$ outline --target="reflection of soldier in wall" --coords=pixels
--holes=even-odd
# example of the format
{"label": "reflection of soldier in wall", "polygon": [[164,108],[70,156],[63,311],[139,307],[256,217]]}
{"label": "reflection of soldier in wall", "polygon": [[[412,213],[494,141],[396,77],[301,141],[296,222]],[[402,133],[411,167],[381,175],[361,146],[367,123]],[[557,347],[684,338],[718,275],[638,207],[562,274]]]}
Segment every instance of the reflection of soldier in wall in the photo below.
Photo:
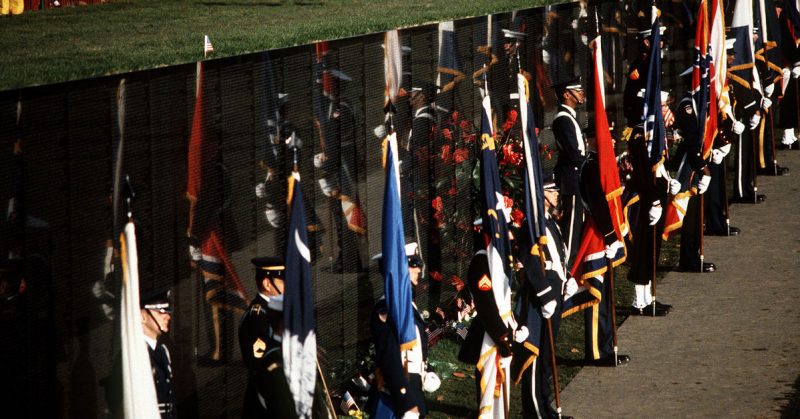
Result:
{"label": "reflection of soldier in wall", "polygon": [[330,69],[323,72],[328,76],[323,84],[324,96],[321,101],[322,120],[318,120],[321,152],[314,156],[314,164],[321,172],[318,182],[323,193],[331,199],[330,206],[338,250],[336,257],[329,268],[331,272],[360,271],[362,266],[359,251],[359,235],[366,233],[366,224],[360,206],[357,189],[358,173],[358,156],[356,148],[356,119],[354,111],[348,102],[341,98],[340,91],[345,83],[352,80],[349,76],[338,70]]}

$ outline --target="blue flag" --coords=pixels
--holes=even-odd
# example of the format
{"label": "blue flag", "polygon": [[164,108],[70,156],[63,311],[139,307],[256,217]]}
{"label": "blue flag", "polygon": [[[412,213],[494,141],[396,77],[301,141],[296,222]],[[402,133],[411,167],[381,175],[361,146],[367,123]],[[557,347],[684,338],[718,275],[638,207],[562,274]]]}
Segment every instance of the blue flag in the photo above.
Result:
{"label": "blue flag", "polygon": [[525,227],[523,231],[525,237],[522,239],[530,241],[526,245],[546,244],[544,197],[542,178],[542,167],[539,155],[539,143],[536,133],[534,115],[530,104],[528,82],[522,74],[517,74],[518,88],[522,121],[523,146],[525,159],[524,193],[525,203]]}
{"label": "blue flag", "polygon": [[649,60],[647,80],[644,96],[644,111],[645,137],[647,144],[650,164],[654,168],[663,162],[666,153],[665,130],[661,106],[661,73],[660,22],[655,6],[652,7],[651,44],[649,54]]}
{"label": "blue flag", "polygon": [[291,204],[291,210],[285,261],[284,316],[284,328],[282,346],[283,352],[284,370],[295,404],[298,416],[310,418],[316,379],[316,344],[313,291],[312,286],[310,251],[308,246],[306,218],[299,173],[294,171],[289,180],[289,200]]}
{"label": "blue flag", "polygon": [[417,344],[416,327],[412,303],[412,291],[405,248],[405,241],[402,212],[401,208],[400,181],[398,171],[397,142],[396,135],[393,131],[385,140],[383,145],[384,151],[383,161],[385,173],[385,187],[382,217],[382,257],[381,261],[383,269],[386,301],[390,319],[397,332],[398,340],[401,346],[401,350],[409,349]]}

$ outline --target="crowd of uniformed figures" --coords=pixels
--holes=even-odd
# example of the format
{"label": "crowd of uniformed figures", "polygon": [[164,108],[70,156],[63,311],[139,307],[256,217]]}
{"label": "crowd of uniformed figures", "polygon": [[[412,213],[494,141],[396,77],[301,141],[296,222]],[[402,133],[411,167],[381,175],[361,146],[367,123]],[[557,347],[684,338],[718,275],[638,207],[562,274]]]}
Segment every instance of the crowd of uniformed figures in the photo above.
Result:
{"label": "crowd of uniformed figures", "polygon": [[[471,77],[455,70],[437,83],[402,73],[398,90],[409,109],[387,105],[388,121],[375,135],[398,130],[401,190],[419,191],[428,178],[413,151],[443,135],[441,112],[449,112],[442,94],[460,82],[472,83],[490,98],[495,141],[501,138],[519,143],[524,138],[517,78],[525,78],[536,132],[551,129],[557,150],[556,165],[539,179],[545,240],[540,242],[541,268],[519,253],[509,254],[520,283],[513,285],[516,305],[511,312],[499,302],[485,224],[510,215],[487,207],[474,212],[472,255],[465,282],[458,290],[457,304],[424,317],[414,304],[413,313],[420,344],[409,348],[401,345],[384,296],[376,302],[368,321],[374,347],[374,368],[353,379],[359,394],[332,391],[345,414],[413,418],[426,416],[425,392],[436,392],[442,381],[427,364],[428,348],[441,337],[440,325],[458,321],[455,336],[461,344],[458,359],[475,367],[475,414],[480,417],[503,417],[509,408],[510,392],[521,392],[522,405],[514,408],[526,417],[552,418],[562,416],[554,375],[555,361],[553,350],[561,318],[580,312],[585,316],[584,352],[587,365],[614,367],[632,362],[630,355],[618,353],[614,321],[613,268],[625,258],[634,290],[632,302],[620,302],[634,316],[665,317],[673,307],[656,299],[655,275],[663,241],[680,232],[679,270],[708,274],[717,267],[704,259],[703,235],[737,236],[741,230],[731,225],[730,203],[759,204],[765,200],[756,177],[785,175],[788,169],[777,164],[776,149],[799,149],[795,134],[800,118],[800,12],[795,0],[670,0],[652,5],[650,1],[603,4],[599,19],[594,4],[582,2],[571,21],[559,23],[573,28],[577,41],[569,50],[551,38],[559,15],[545,11],[547,34],[532,36],[532,29],[514,20],[507,28],[500,28],[503,48],[486,53],[486,66]],[[192,255],[204,274],[206,299],[217,309],[229,309],[242,314],[238,336],[241,354],[248,372],[242,412],[245,417],[295,417],[297,413],[283,370],[281,348],[284,269],[282,257],[255,257],[257,295],[247,307],[227,305],[216,281],[223,274],[224,252],[214,247],[216,225],[206,222],[199,206],[194,218]],[[353,180],[359,167],[341,156],[356,144],[348,140],[355,125],[349,104],[337,98],[336,85],[350,80],[345,73],[329,67],[325,72],[325,96],[315,97],[314,110],[319,135],[330,140],[312,164],[324,174],[317,186],[341,208],[336,223],[339,254],[331,272],[341,272],[346,264],[362,264],[348,234],[363,234],[363,220]],[[170,304],[165,292],[143,297],[142,314],[162,418],[177,416],[169,351],[157,338],[169,330]],[[598,110],[588,99],[596,95],[596,79],[606,83],[606,95],[621,93],[625,127],[613,126],[614,174],[608,173],[599,156],[594,126]],[[423,253],[431,246],[417,246],[422,211],[429,211],[431,225],[439,212],[402,194],[410,284],[416,287],[424,266],[431,275],[441,270],[441,255]],[[265,156],[266,181],[255,189],[270,224],[277,228],[282,195],[275,193],[278,152]],[[284,96],[279,94],[269,138],[276,147],[296,141],[293,128],[282,119]],[[588,230],[599,232],[599,264],[593,272],[581,248]],[[596,35],[603,46],[606,71],[599,75],[591,60]],[[678,77],[660,74],[662,58],[687,69]],[[15,269],[2,266],[3,292],[12,296]],[[612,198],[605,193],[604,181],[609,175],[622,182]],[[545,121],[546,101],[554,96],[558,100],[554,117]],[[109,382],[109,406],[119,407],[119,389]],[[220,333],[216,324],[212,358],[219,359]],[[629,64],[623,80],[607,67]],[[483,137],[474,147],[495,149]],[[614,212],[611,198],[621,201],[622,211]],[[532,269],[543,269],[543,275],[526,274]],[[311,210],[309,232],[317,222]],[[512,146],[504,160],[515,160]],[[519,191],[498,191],[516,197]],[[684,55],[669,58],[673,49]],[[320,65],[324,51],[317,50]],[[510,175],[506,166],[499,175]]]}

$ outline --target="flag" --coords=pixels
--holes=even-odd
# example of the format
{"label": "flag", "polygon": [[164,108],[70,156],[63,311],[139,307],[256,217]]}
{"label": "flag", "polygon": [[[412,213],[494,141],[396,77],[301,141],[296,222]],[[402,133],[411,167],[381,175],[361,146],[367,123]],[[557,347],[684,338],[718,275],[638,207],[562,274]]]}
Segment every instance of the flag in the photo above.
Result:
{"label": "flag", "polygon": [[386,31],[384,38],[384,59],[385,81],[385,109],[388,109],[390,104],[394,105],[402,82],[402,71],[401,46],[397,30]]}
{"label": "flag", "polygon": [[125,418],[148,418],[157,419],[161,417],[159,411],[154,380],[151,371],[150,360],[144,334],[140,305],[137,246],[134,223],[129,221],[126,225],[124,231],[120,236],[123,277],[120,304],[120,317],[122,374],[122,406]]}
{"label": "flag", "polygon": [[342,397],[342,400],[340,406],[341,411],[346,415],[351,416],[356,416],[360,411],[360,410],[351,394],[346,390]]}
{"label": "flag", "polygon": [[291,208],[287,247],[285,261],[284,296],[284,327],[282,343],[284,370],[295,404],[298,417],[311,418],[317,369],[314,306],[311,271],[311,254],[308,245],[305,211],[299,172],[294,171],[289,179],[289,201]]}
{"label": "flag", "polygon": [[401,351],[411,349],[420,344],[416,327],[412,302],[412,291],[405,248],[405,241],[401,205],[400,182],[398,169],[397,144],[396,133],[391,132],[383,143],[383,165],[385,173],[385,181],[384,198],[382,214],[382,256],[381,260],[384,274],[384,285],[388,312],[400,343]]}
{"label": "flag", "polygon": [[[202,85],[202,62],[197,62],[197,79],[195,104],[188,150],[186,197],[189,202],[189,217],[187,231],[187,236],[196,238],[199,242],[199,247],[189,246],[193,261],[200,269],[204,280],[203,287],[206,301],[216,307],[228,309],[243,310],[247,307],[246,294],[234,266],[230,261],[222,239],[220,226],[215,212],[219,203],[213,196],[221,193],[215,185],[204,187],[204,181],[208,180],[213,184],[221,175],[218,169],[216,144],[204,141],[205,117],[205,106]],[[213,215],[201,214],[210,211]],[[201,198],[209,200],[204,202]]]}
{"label": "flag", "polygon": [[527,79],[521,74],[517,74],[517,83],[519,98],[519,104],[522,126],[522,135],[525,164],[524,188],[525,194],[525,227],[523,231],[523,238],[531,247],[529,253],[533,255],[538,254],[537,245],[544,245],[547,241],[547,236],[545,224],[544,195],[542,183],[542,167],[539,155],[539,142],[536,133],[534,116],[530,102],[530,92]]}
{"label": "flag", "polygon": [[457,53],[457,43],[455,34],[453,21],[447,21],[438,23],[438,54],[439,60],[437,68],[437,78],[436,85],[440,87],[440,94],[437,98],[437,104],[447,109],[452,110],[455,106],[454,94],[442,96],[443,93],[454,91],[455,86],[466,78],[461,60]]}
{"label": "flag", "polygon": [[208,54],[209,52],[213,52],[214,50],[213,46],[208,35],[204,35],[204,56]]}
{"label": "flag", "polygon": [[[681,185],[679,192],[672,197],[664,213],[664,229],[662,233],[662,239],[667,240],[680,229],[691,197],[697,194],[697,188],[693,186],[696,177],[693,169],[687,160],[687,154],[701,152],[710,152],[717,129],[717,104],[725,103],[729,100],[716,97],[716,79],[712,81],[712,73],[714,66],[715,48],[721,48],[724,55],[724,30],[721,32],[723,36],[722,45],[717,45],[718,40],[712,41],[708,13],[708,1],[703,0],[698,11],[696,22],[694,53],[691,87],[691,98],[694,114],[697,119],[697,133],[684,135],[685,138],[696,138],[698,142],[694,144],[687,144],[687,151],[679,163],[675,179],[679,181]],[[721,24],[721,16],[717,16],[715,21],[717,25]],[[727,57],[722,57],[723,62],[727,63]],[[715,7],[712,12],[716,11]]]}
{"label": "flag", "polygon": [[666,155],[665,127],[661,107],[661,71],[662,67],[660,41],[660,22],[655,4],[651,8],[651,32],[652,40],[649,53],[649,61],[644,96],[644,110],[643,114],[645,127],[644,134],[649,156],[650,163],[654,171],[662,164]]}
{"label": "flag", "polygon": [[[594,87],[593,96],[595,115],[595,133],[600,182],[603,194],[606,198],[617,239],[621,243],[628,230],[627,223],[624,218],[621,197],[622,192],[609,125],[605,109],[602,48],[601,38],[599,34],[591,43],[593,47],[593,83]],[[602,276],[608,269],[605,253],[605,246],[602,234],[592,217],[585,223],[582,240],[570,273],[579,283],[579,291],[565,300],[561,317],[566,317],[585,308],[595,305],[602,300]],[[624,262],[626,258],[626,250],[624,244],[616,249],[616,255],[610,260],[613,268]],[[654,33],[658,32],[657,26]]]}
{"label": "flag", "polygon": [[[482,235],[485,241],[493,294],[498,311],[507,326],[516,329],[516,323],[512,315],[511,305],[510,270],[509,261],[510,251],[507,222],[508,213],[504,201],[496,157],[494,133],[491,116],[492,108],[491,100],[487,89],[482,101],[480,176],[480,194],[482,213]],[[501,365],[501,359],[495,343],[488,333],[484,333],[477,369],[481,372],[481,391],[479,407],[480,417],[499,417],[509,402],[504,396],[509,393],[510,375],[508,368]]]}

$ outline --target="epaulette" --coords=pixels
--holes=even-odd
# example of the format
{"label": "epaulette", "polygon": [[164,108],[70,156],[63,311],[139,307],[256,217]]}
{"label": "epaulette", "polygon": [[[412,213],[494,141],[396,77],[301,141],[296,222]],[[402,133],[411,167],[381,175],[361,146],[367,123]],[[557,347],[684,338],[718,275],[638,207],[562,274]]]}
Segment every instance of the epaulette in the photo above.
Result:
{"label": "epaulette", "polygon": [[266,312],[262,307],[260,304],[255,304],[253,305],[252,305],[249,311],[249,313],[253,315],[258,316],[262,314],[266,314]]}

